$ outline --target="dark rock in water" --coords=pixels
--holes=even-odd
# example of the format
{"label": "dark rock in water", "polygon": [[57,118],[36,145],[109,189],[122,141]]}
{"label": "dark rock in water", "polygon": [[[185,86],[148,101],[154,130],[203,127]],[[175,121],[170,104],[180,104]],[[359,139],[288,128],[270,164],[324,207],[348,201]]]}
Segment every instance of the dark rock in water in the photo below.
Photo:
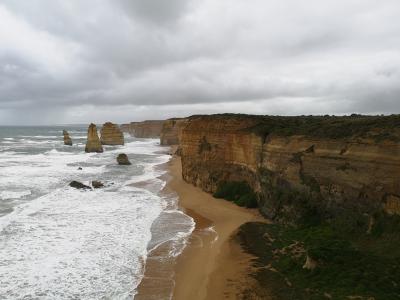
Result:
{"label": "dark rock in water", "polygon": [[72,181],[69,185],[74,188],[79,189],[91,189],[89,190],[93,189],[91,187],[84,184],[80,182],[76,181]]}
{"label": "dark rock in water", "polygon": [[78,170],[82,170],[82,167],[78,167],[77,171]]}
{"label": "dark rock in water", "polygon": [[127,156],[128,155],[121,153],[123,154],[119,154],[117,158],[117,161],[119,165],[131,165],[131,164]]}
{"label": "dark rock in water", "polygon": [[64,145],[72,146],[72,141],[70,137],[68,132],[65,130],[63,130],[64,141]]}
{"label": "dark rock in water", "polygon": [[95,187],[95,189],[104,187],[104,184],[102,182],[98,181],[92,181],[92,185],[94,189]]}

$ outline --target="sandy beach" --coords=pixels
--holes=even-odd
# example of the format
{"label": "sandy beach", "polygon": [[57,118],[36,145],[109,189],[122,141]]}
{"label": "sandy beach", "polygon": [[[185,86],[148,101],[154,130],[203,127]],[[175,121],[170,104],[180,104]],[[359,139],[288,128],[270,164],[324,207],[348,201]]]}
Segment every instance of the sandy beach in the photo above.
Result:
{"label": "sandy beach", "polygon": [[239,245],[233,241],[230,237],[241,224],[251,221],[265,221],[255,209],[247,209],[239,207],[227,201],[215,198],[196,187],[183,181],[181,174],[181,163],[179,157],[173,157],[168,166],[172,179],[168,182],[169,187],[178,194],[180,206],[196,220],[196,228],[191,237],[188,245],[178,260],[176,267],[175,287],[173,299],[179,300],[194,299],[237,299],[241,291],[240,287],[246,282],[250,280],[247,275],[251,272],[250,262],[251,258],[248,254],[243,253]]}

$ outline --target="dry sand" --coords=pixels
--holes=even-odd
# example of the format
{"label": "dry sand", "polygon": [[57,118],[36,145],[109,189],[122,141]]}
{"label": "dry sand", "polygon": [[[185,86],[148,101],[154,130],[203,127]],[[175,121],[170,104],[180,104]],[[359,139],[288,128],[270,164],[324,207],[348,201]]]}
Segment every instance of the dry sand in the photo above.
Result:
{"label": "dry sand", "polygon": [[255,209],[248,209],[239,207],[227,201],[215,198],[190,184],[182,180],[181,163],[179,158],[175,157],[169,162],[168,167],[172,178],[167,185],[178,194],[180,206],[196,220],[196,227],[185,250],[178,259],[175,271],[175,286],[173,299],[177,300],[224,299],[238,299],[242,287],[247,285],[251,280],[248,275],[251,271],[250,263],[251,257],[243,252],[238,244],[231,239],[232,234],[245,222],[254,221],[265,221]]}

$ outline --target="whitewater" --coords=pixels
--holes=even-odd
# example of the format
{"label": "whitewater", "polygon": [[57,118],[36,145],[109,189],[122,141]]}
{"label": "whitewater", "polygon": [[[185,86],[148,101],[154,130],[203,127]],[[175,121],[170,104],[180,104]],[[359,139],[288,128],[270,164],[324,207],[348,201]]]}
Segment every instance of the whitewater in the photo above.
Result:
{"label": "whitewater", "polygon": [[[162,193],[166,183],[164,165],[170,158],[166,148],[160,146],[158,139],[139,139],[125,136],[125,146],[105,146],[105,153],[85,153],[86,127],[80,126],[54,127],[0,127],[0,299],[133,299],[138,285],[142,280],[149,252],[167,242],[170,248],[169,255],[175,257],[181,253],[194,226],[194,220],[179,210],[176,195]],[[105,184],[105,188],[88,191],[83,191],[72,188],[68,185],[73,179],[90,185],[90,181],[97,180]],[[115,158],[120,153],[128,154],[132,166],[118,166]],[[63,145],[62,129],[68,130],[74,143],[72,147]]]}

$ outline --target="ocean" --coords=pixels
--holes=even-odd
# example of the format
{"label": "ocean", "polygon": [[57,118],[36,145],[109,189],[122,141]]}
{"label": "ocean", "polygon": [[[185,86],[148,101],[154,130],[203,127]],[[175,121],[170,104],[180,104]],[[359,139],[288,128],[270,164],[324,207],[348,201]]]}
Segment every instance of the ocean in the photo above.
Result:
{"label": "ocean", "polygon": [[[85,153],[87,126],[82,126],[46,127],[0,127],[0,299],[133,299],[138,285],[142,280],[149,254],[162,245],[169,260],[178,256],[182,251],[194,227],[194,220],[179,210],[177,196],[173,193],[162,192],[166,184],[165,164],[170,158],[167,147],[160,147],[158,139],[141,139],[125,136],[125,146],[104,146],[104,153]],[[73,179],[89,185],[92,180],[99,180],[105,184],[104,188],[87,191],[78,190],[68,186]],[[118,166],[115,157],[120,153],[128,154],[132,166]],[[74,146],[63,146],[62,129],[69,130]],[[172,290],[166,294],[158,295],[158,299],[170,299]]]}

